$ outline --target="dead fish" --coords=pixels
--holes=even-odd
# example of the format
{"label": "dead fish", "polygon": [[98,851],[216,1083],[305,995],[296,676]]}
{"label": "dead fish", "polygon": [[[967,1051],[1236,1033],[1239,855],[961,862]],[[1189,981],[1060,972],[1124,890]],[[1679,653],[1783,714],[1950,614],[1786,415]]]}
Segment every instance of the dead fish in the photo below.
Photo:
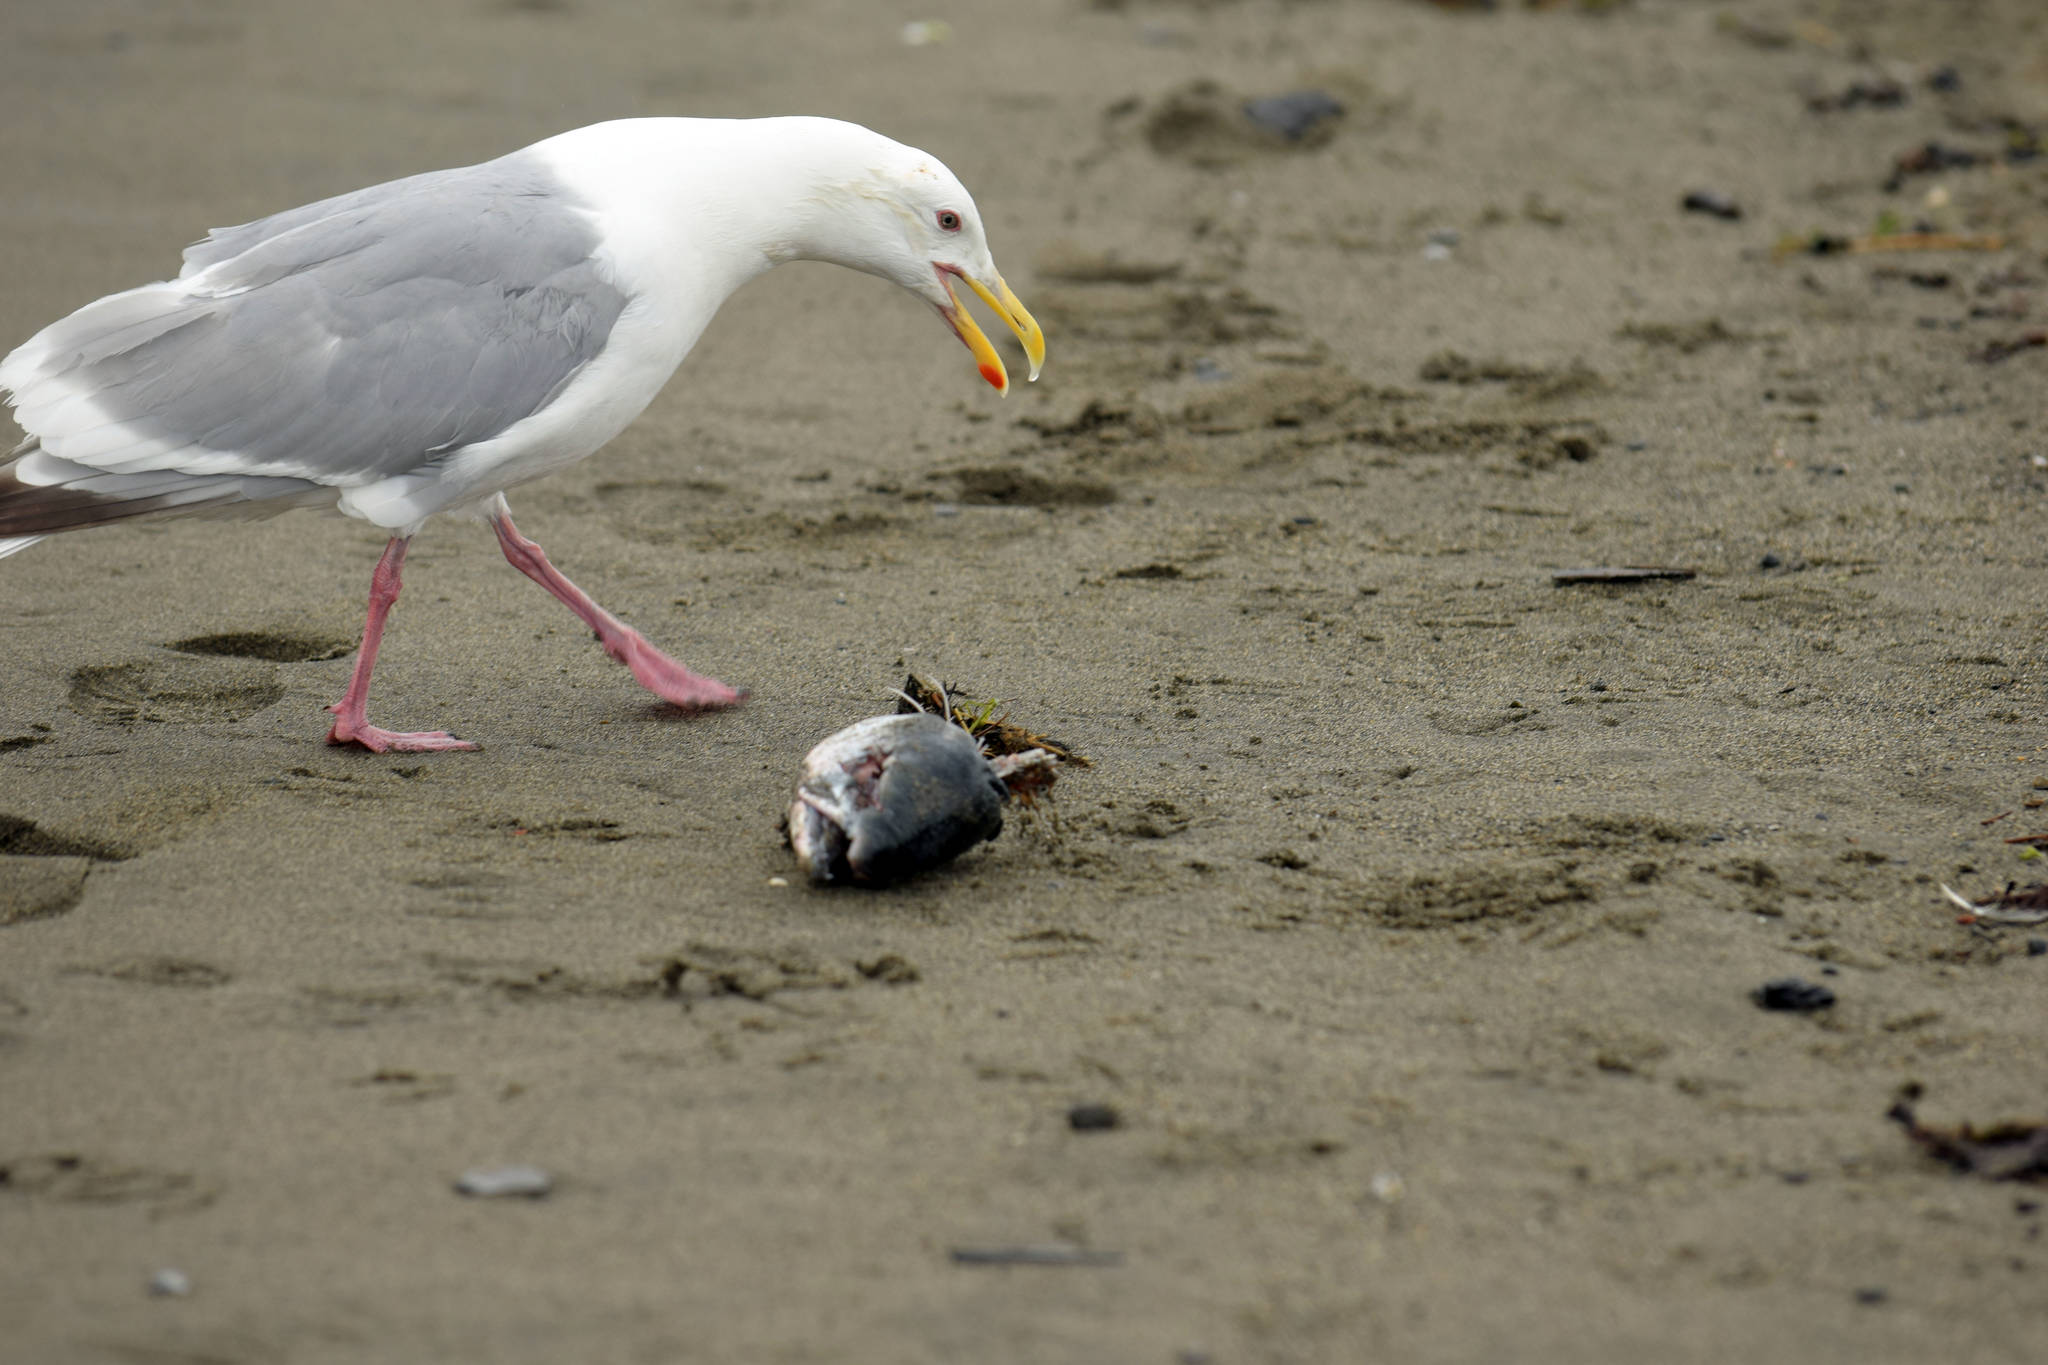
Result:
{"label": "dead fish", "polygon": [[874,716],[841,730],[814,747],[807,756],[787,819],[789,843],[798,861],[815,881],[885,884],[948,861],[1000,833],[1010,784],[1043,785],[1055,759],[1041,750],[989,760],[969,732],[936,715],[921,713]]}

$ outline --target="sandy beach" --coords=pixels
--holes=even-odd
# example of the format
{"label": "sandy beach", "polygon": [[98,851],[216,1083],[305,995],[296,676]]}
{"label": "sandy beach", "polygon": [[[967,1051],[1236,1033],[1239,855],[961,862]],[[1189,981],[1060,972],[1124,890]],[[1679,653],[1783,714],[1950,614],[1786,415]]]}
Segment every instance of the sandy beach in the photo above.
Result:
{"label": "sandy beach", "polygon": [[[457,731],[480,752],[381,756],[324,745],[384,533],[338,516],[141,524],[59,537],[0,562],[0,1363],[327,1362],[2018,1362],[2040,1358],[2047,1189],[1951,1171],[1885,1116],[1905,1086],[1933,1124],[2048,1118],[2048,925],[1962,924],[1943,884],[1974,900],[2048,879],[2029,834],[2048,833],[2048,149],[2048,13],[2034,0],[1648,0],[1610,5],[942,0],[885,8],[784,0],[455,0],[451,4],[13,0],[0,25],[0,352],[99,295],[167,276],[205,230],[619,116],[831,114],[933,151],[974,191],[1003,271],[1048,333],[1045,377],[998,399],[929,310],[877,278],[796,264],[741,290],[652,409],[604,453],[510,496],[521,526],[598,599],[687,664],[752,691],[744,708],[690,717],[653,701],[471,521],[436,521],[415,543],[373,694],[381,724]],[[879,711],[912,671],[1000,706],[1093,760],[990,844],[894,890],[808,887],[777,830],[806,750]],[[1343,107],[1296,143],[1250,124],[1245,100],[1311,90]],[[462,1173],[515,1163],[549,1173],[545,1199],[463,1197]],[[1822,1011],[1763,1010],[1751,993],[1790,976],[1834,993]],[[1684,569],[1642,582],[1556,582],[1559,570]]]}

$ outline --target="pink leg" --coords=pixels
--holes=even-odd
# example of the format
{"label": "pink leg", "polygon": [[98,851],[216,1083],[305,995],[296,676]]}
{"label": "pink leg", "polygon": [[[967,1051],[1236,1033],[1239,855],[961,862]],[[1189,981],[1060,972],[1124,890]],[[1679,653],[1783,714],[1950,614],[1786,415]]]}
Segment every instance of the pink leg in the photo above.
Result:
{"label": "pink leg", "polygon": [[326,709],[338,716],[326,739],[332,745],[354,744],[373,752],[425,752],[475,749],[477,745],[444,732],[391,732],[369,724],[365,716],[369,686],[386,620],[400,593],[401,568],[409,542],[408,538],[392,537],[374,571],[363,639],[345,698]]}
{"label": "pink leg", "polygon": [[738,705],[747,695],[716,680],[693,672],[651,645],[645,638],[603,609],[550,564],[541,548],[518,532],[501,500],[489,518],[508,562],[547,589],[591,628],[609,657],[627,666],[641,685],[672,704],[692,711]]}

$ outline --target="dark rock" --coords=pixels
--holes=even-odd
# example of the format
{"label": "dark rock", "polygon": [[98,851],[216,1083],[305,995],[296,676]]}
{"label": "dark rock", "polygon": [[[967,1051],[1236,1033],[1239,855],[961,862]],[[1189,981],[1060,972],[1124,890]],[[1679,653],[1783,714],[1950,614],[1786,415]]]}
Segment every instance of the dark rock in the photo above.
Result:
{"label": "dark rock", "polygon": [[1102,1103],[1083,1103],[1072,1106],[1066,1115],[1070,1128],[1076,1132],[1101,1131],[1117,1128],[1121,1125],[1121,1116],[1113,1106]]}
{"label": "dark rock", "polygon": [[1829,988],[1793,976],[1770,981],[1751,992],[1751,997],[1760,1008],[1778,1011],[1811,1012],[1832,1007],[1836,1002],[1835,993]]}

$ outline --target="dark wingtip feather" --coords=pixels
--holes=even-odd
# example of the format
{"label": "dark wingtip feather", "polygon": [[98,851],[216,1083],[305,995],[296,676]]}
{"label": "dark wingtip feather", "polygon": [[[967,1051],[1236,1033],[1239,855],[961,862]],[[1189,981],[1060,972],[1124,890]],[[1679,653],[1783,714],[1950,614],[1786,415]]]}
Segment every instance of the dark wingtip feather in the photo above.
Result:
{"label": "dark wingtip feather", "polygon": [[169,510],[190,512],[234,499],[224,490],[222,497],[195,502],[188,493],[182,497],[164,494],[124,498],[87,492],[57,484],[33,484],[22,481],[17,471],[22,459],[39,448],[31,441],[15,451],[13,457],[0,467],[0,539],[46,535],[98,526]]}

